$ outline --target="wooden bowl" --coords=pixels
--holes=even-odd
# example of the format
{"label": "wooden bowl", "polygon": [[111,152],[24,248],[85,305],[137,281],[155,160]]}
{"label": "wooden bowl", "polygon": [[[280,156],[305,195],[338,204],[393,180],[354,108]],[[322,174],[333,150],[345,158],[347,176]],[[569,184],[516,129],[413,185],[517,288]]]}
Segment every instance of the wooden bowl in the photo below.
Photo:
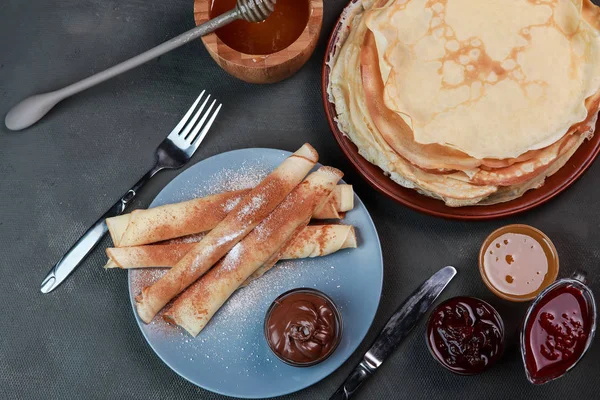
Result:
{"label": "wooden bowl", "polygon": [[[551,200],[569,187],[589,168],[600,152],[600,117],[596,126],[596,133],[591,140],[586,140],[564,166],[546,180],[542,187],[525,192],[523,196],[508,202],[485,206],[449,207],[442,201],[425,196],[412,189],[404,188],[385,175],[380,168],[364,159],[358,152],[357,148],[339,128],[334,119],[337,115],[334,104],[328,101],[327,89],[329,82],[330,69],[327,63],[337,43],[342,23],[338,20],[330,37],[323,64],[322,77],[322,92],[324,107],[329,124],[335,138],[343,152],[357,170],[367,181],[371,186],[392,199],[414,210],[431,215],[450,219],[463,220],[487,220],[505,217],[521,213],[539,206]],[[358,0],[351,0],[347,7],[355,6]]]}
{"label": "wooden bowl", "polygon": [[[278,82],[289,77],[295,73],[305,64],[312,54],[316,46],[322,25],[323,13],[323,0],[309,0],[310,12],[307,25],[296,41],[283,50],[267,55],[258,55],[246,54],[233,49],[221,41],[215,33],[204,36],[202,40],[212,58],[228,73],[246,82],[262,84]],[[209,18],[210,6],[213,0],[194,0],[194,16],[196,25],[206,22]]]}

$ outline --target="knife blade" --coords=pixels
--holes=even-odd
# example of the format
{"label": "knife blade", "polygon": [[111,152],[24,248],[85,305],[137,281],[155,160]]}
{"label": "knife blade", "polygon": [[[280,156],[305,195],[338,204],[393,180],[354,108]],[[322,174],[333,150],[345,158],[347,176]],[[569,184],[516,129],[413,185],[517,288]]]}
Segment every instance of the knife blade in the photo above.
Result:
{"label": "knife blade", "polygon": [[366,353],[361,361],[335,393],[331,396],[329,400],[345,400],[350,398],[358,389],[375,371],[383,362],[399,345],[434,303],[444,289],[457,273],[456,269],[448,265],[437,272],[410,295],[399,307],[389,320],[371,347]]}

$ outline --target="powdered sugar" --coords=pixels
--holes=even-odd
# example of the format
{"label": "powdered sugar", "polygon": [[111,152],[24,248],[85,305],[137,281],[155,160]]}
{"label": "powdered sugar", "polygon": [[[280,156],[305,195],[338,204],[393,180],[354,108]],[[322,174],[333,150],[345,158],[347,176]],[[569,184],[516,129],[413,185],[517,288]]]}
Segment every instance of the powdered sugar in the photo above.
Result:
{"label": "powdered sugar", "polygon": [[182,244],[195,243],[199,242],[203,239],[206,234],[204,231],[203,233],[199,233],[181,237],[173,239],[166,241],[166,243],[171,244]]}
{"label": "powdered sugar", "polygon": [[242,228],[232,232],[226,235],[224,235],[218,238],[215,245],[220,246],[236,240],[239,240],[241,236],[245,233],[245,230],[243,226]]}
{"label": "powdered sugar", "polygon": [[[192,192],[184,194],[186,198],[193,198],[230,191],[249,189],[256,187],[272,170],[265,167],[259,158],[258,160],[251,160],[242,162],[241,168],[237,169],[232,169],[226,168],[208,177],[200,187],[195,187]],[[232,204],[230,211],[238,204]]]}
{"label": "powdered sugar", "polygon": [[229,200],[226,202],[223,208],[223,210],[227,213],[231,212],[239,203],[241,201],[242,197],[238,197]]}
{"label": "powdered sugar", "polygon": [[143,288],[147,286],[151,285],[157,281],[165,275],[169,269],[167,268],[146,268],[142,269],[134,269],[130,270],[130,279],[131,289],[133,293],[140,293]]}
{"label": "powdered sugar", "polygon": [[219,271],[231,271],[235,269],[239,265],[240,257],[243,252],[244,247],[243,242],[240,242],[235,245],[223,259],[219,266]]}
{"label": "powdered sugar", "polygon": [[265,240],[269,237],[273,230],[267,229],[267,224],[266,224],[271,218],[272,213],[270,216],[266,218],[263,222],[256,226],[253,231],[256,235],[257,242],[261,242]]}
{"label": "powdered sugar", "polygon": [[296,192],[292,191],[292,192],[288,194],[286,198],[279,204],[277,209],[273,212],[268,215],[263,221],[254,228],[254,232],[257,236],[257,240],[260,242],[266,240],[270,237],[274,230],[267,227],[274,224],[268,224],[278,213],[280,214],[283,210],[287,210],[294,206],[295,202],[299,200]]}
{"label": "powdered sugar", "polygon": [[250,214],[258,210],[265,202],[265,197],[264,193],[260,193],[255,195],[241,208],[237,214],[242,219],[246,217]]}

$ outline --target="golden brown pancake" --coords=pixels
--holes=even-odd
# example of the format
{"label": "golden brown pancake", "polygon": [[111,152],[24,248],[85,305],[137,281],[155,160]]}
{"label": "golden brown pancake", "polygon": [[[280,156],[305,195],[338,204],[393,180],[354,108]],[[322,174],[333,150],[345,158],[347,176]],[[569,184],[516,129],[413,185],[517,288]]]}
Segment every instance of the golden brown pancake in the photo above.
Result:
{"label": "golden brown pancake", "polygon": [[[415,79],[414,71],[404,71],[411,62],[418,35],[434,37],[439,24],[449,25],[445,15],[448,8],[450,22],[457,17],[456,8],[463,0],[426,1],[422,0],[381,0],[376,2],[364,1],[349,8],[343,18],[342,36],[331,62],[329,97],[336,105],[338,127],[357,145],[361,155],[384,170],[394,181],[432,197],[441,199],[451,206],[497,203],[519,197],[527,190],[541,186],[545,178],[558,170],[593,131],[600,97],[600,64],[592,63],[600,49],[598,8],[588,1],[546,0],[535,3],[537,15],[520,18],[521,24],[528,18],[539,18],[545,11],[549,16],[535,27],[563,34],[576,54],[569,55],[569,67],[574,76],[583,78],[571,97],[554,102],[572,107],[568,118],[547,115],[557,108],[545,109],[535,102],[528,103],[531,119],[518,130],[520,114],[500,127],[494,124],[484,132],[491,137],[472,136],[473,126],[482,121],[498,119],[494,108],[460,119],[449,125],[444,124],[434,133],[437,137],[468,135],[467,146],[484,141],[483,151],[477,147],[468,151],[444,140],[426,141],[418,131],[421,117],[431,114],[431,110],[407,107],[404,111],[398,105],[418,106],[429,104],[439,115],[479,101],[471,98],[440,113],[435,96],[428,98],[427,79]],[[452,43],[443,55],[431,53],[431,63],[443,56],[458,61],[475,47],[479,47],[479,70],[488,74],[464,74],[463,79],[483,81],[493,71],[498,81],[514,79],[501,71],[509,68],[497,55],[509,48],[508,56],[519,58],[519,68],[531,75],[539,74],[514,48],[515,37],[503,33],[504,39],[496,37],[497,32],[488,32],[475,22],[483,39],[469,38],[467,47],[462,39],[457,49]],[[481,13],[487,19],[491,15],[488,8],[498,6],[528,8],[515,0],[492,0],[479,3],[463,14]],[[433,10],[428,19],[440,18],[435,27],[414,26],[426,8]],[[569,78],[558,74],[560,85],[553,81],[549,86],[555,91],[576,86]],[[448,42],[464,34],[465,27],[474,22],[468,20],[464,25],[441,37]],[[500,106],[519,102],[505,94],[495,97]],[[408,46],[390,44],[389,38],[402,38],[406,41],[412,35],[413,43]],[[444,79],[453,77],[443,71],[443,63],[436,71]],[[436,46],[421,46],[419,51],[429,51]],[[549,133],[550,124],[561,134]],[[533,43],[530,47],[539,51],[540,43]],[[538,35],[529,28],[528,36]],[[578,49],[583,42],[590,45]],[[413,116],[408,109],[417,111]],[[488,146],[500,142],[501,146]],[[455,142],[465,141],[464,136]]]}
{"label": "golden brown pancake", "polygon": [[385,83],[384,100],[386,106],[405,120],[412,130],[415,141],[422,144],[438,144],[460,150],[477,159],[491,158],[498,159],[515,158],[530,150],[540,149],[555,143],[574,125],[588,117],[584,101],[600,89],[600,39],[597,31],[582,18],[580,1],[560,0],[535,1],[519,0],[491,0],[476,2],[469,0],[397,0],[365,13],[365,24],[375,37],[381,77]]}

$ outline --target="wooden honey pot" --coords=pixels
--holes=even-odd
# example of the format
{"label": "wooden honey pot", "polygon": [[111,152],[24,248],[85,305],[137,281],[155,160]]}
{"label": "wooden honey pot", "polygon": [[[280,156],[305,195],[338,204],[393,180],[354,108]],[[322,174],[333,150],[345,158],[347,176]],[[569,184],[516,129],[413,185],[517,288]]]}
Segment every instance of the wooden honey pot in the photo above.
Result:
{"label": "wooden honey pot", "polygon": [[[278,0],[273,13],[267,20],[259,23],[252,23],[245,21],[236,21],[202,38],[204,44],[212,58],[228,73],[249,83],[274,83],[289,77],[298,71],[311,56],[316,46],[322,25],[323,11],[323,0]],[[235,0],[196,0],[194,6],[194,17],[197,25],[217,16],[235,6]]]}

